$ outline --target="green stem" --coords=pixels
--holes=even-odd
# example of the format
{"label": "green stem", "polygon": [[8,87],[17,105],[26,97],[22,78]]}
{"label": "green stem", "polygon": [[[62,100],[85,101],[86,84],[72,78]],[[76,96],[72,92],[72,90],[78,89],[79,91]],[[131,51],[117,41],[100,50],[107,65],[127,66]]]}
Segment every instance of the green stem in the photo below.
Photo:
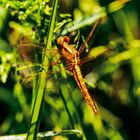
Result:
{"label": "green stem", "polygon": [[[42,108],[43,101],[45,93],[46,82],[48,67],[47,68],[49,61],[48,63],[48,58],[45,54],[43,57],[44,57],[42,64],[44,67],[44,69],[43,69],[39,78],[38,87],[38,91],[36,97],[34,101],[34,106],[33,104],[32,111],[30,125],[27,135],[26,139],[29,140],[35,140],[36,138],[37,133],[39,125],[39,121],[40,115]],[[54,28],[55,24],[56,12],[57,12],[58,0],[54,0],[53,3],[53,7],[51,15],[50,23],[49,28],[47,39],[46,49],[50,49],[51,47],[51,43],[52,41]]]}
{"label": "green stem", "polygon": [[[56,136],[62,136],[73,135],[77,135],[78,138],[81,138],[81,140],[83,139],[83,137],[82,133],[78,130],[75,130],[71,129],[73,130],[69,130],[55,131],[43,132],[37,133],[37,139],[47,139],[52,138]],[[10,135],[4,136],[0,136],[0,140],[11,140],[9,139],[13,140],[13,139],[17,140],[21,139],[19,140],[25,140],[26,136],[26,134],[17,134],[15,135]]]}
{"label": "green stem", "polygon": [[90,25],[94,23],[101,18],[105,17],[106,15],[105,9],[103,8],[102,7],[101,11],[86,19],[82,21],[77,23],[77,22],[72,23],[75,24],[71,27],[64,29],[62,33],[60,34],[63,35],[64,35],[71,32],[79,29],[85,26]]}
{"label": "green stem", "polygon": [[60,93],[61,98],[64,104],[64,106],[68,115],[68,117],[69,117],[72,129],[75,129],[73,120],[67,105],[67,103],[63,95],[63,90],[61,90]]}

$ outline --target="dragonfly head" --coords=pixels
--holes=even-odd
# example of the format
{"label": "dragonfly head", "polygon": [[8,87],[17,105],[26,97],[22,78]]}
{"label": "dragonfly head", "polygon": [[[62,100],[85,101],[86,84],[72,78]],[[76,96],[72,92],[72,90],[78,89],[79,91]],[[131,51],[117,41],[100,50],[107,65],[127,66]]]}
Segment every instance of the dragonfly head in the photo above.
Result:
{"label": "dragonfly head", "polygon": [[66,43],[68,44],[70,42],[70,38],[67,36],[61,36],[57,38],[57,44],[61,46],[65,45],[63,44]]}

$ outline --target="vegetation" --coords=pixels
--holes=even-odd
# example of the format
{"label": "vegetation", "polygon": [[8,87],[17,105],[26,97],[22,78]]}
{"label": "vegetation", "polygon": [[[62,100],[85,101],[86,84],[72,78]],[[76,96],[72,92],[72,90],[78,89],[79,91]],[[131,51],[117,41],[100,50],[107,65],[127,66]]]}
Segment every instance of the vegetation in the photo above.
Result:
{"label": "vegetation", "polygon": [[[22,139],[33,140],[35,139],[58,140],[135,140],[140,139],[140,111],[139,107],[140,93],[140,73],[139,69],[140,63],[140,47],[139,6],[140,2],[136,0],[131,1],[127,0],[104,1],[88,0],[52,0],[26,0],[22,1],[12,0],[0,0],[0,104],[1,108],[0,115],[0,140],[16,140]],[[65,35],[70,37],[70,42],[78,49],[83,42],[87,48],[81,55],[81,70],[90,93],[98,106],[99,113],[96,117],[91,109],[84,100],[75,80],[72,73],[68,71],[67,65],[61,56],[57,42],[57,37]],[[85,41],[95,23],[101,19],[101,22],[95,31],[89,42]]]}

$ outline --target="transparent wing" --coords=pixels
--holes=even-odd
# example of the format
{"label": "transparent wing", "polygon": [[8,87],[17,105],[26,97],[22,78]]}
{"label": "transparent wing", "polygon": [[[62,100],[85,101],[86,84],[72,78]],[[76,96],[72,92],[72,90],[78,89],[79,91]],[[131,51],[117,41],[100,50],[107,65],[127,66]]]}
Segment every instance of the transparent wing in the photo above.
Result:
{"label": "transparent wing", "polygon": [[[57,48],[53,48],[50,50],[45,49],[45,47],[40,45],[33,44],[30,40],[26,39],[26,37],[23,37],[19,42],[19,43],[17,46],[17,53],[19,54],[17,68],[17,72],[18,72],[22,75],[23,79],[22,81],[25,81],[22,83],[28,83],[28,81],[32,81],[33,77],[36,76],[38,77],[42,70],[44,70],[44,65],[42,65],[42,63],[43,55],[47,55],[50,63],[48,65],[47,63],[48,69],[48,71],[46,72],[48,76],[48,79],[50,79],[50,77],[57,77],[58,74],[61,73],[62,77],[66,77],[66,73],[69,68],[73,65],[69,63],[69,64],[62,63],[63,61],[61,58],[59,50]],[[109,49],[110,48],[106,48],[98,47],[98,49],[96,48],[92,50],[93,53],[87,57],[86,58],[82,58],[80,62],[82,63],[80,64],[85,64],[85,63],[90,61],[93,60],[99,56],[104,55]],[[94,25],[92,33],[93,31],[94,33],[95,27]],[[89,38],[92,36],[89,36],[87,40],[89,41]],[[100,22],[96,23],[99,24],[99,23]]]}

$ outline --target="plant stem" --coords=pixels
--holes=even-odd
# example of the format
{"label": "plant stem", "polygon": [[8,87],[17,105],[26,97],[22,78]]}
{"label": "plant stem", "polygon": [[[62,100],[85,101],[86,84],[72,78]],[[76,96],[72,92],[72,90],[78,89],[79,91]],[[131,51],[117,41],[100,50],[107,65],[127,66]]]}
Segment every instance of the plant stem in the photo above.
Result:
{"label": "plant stem", "polygon": [[[45,54],[43,57],[43,60],[42,64],[44,67],[44,69],[43,69],[39,78],[38,87],[37,95],[36,96],[33,107],[32,108],[31,119],[29,128],[26,139],[29,140],[35,140],[36,138],[37,133],[39,126],[39,120],[42,108],[43,101],[45,93],[46,82],[48,67],[48,58]],[[54,0],[53,2],[53,6],[51,15],[49,29],[47,39],[46,49],[50,49],[51,47],[51,43],[52,41],[54,28],[55,24],[56,12],[57,12],[58,0]]]}
{"label": "plant stem", "polygon": [[63,90],[61,90],[60,93],[61,98],[64,104],[64,106],[68,115],[68,116],[70,120],[70,122],[72,129],[75,129],[73,120],[70,112],[68,108],[67,103],[63,95]]}

